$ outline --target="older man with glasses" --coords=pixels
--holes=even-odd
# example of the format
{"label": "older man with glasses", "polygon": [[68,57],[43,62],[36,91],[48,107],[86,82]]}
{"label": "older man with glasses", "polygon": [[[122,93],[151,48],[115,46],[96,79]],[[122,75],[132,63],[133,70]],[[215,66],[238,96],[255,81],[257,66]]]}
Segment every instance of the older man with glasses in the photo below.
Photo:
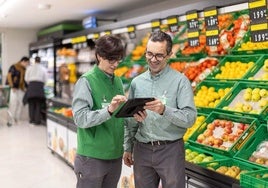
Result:
{"label": "older man with glasses", "polygon": [[155,97],[155,101],[147,102],[143,110],[135,114],[133,118],[126,118],[124,152],[124,163],[128,166],[134,165],[134,172],[135,188],[157,188],[161,179],[163,188],[185,188],[185,157],[183,136],[187,128],[191,127],[195,121],[197,112],[194,104],[192,87],[188,79],[182,74],[170,68],[167,62],[172,53],[172,42],[170,36],[162,31],[152,33],[148,41],[145,55],[149,68],[147,71],[136,77],[132,80],[129,91],[129,98]]}

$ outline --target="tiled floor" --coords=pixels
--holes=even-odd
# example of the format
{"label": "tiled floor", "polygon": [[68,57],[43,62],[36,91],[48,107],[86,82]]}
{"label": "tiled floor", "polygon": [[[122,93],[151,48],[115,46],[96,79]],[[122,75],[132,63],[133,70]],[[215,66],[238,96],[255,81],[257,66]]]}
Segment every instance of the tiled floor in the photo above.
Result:
{"label": "tiled floor", "polygon": [[0,150],[1,148],[0,157],[0,187],[7,188],[74,188],[76,183],[76,179],[72,168],[55,155],[53,155],[46,145],[46,126],[29,126],[28,122],[22,121],[9,127],[0,123]]}

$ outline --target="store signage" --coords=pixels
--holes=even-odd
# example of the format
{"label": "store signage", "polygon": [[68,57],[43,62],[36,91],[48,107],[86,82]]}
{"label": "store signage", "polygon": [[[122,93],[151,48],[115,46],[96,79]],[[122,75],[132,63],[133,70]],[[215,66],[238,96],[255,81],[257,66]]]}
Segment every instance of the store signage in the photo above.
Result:
{"label": "store signage", "polygon": [[110,30],[106,30],[108,31],[105,31],[106,36],[107,35],[111,35],[111,31]]}
{"label": "store signage", "polygon": [[170,32],[177,32],[178,30],[179,25],[178,27],[178,21],[177,16],[169,16],[171,17],[167,17],[167,23],[169,27]]}
{"label": "store signage", "polygon": [[249,14],[251,22],[250,28],[251,36],[251,41],[254,42],[261,42],[268,41],[268,30],[267,11],[267,4],[266,0],[249,0],[248,4],[249,10]]}
{"label": "store signage", "polygon": [[155,20],[152,20],[151,22],[152,32],[159,31],[160,31],[160,25],[161,23],[159,19]]}
{"label": "store signage", "polygon": [[186,12],[186,18],[187,22],[188,34],[187,32],[188,42],[189,46],[193,47],[195,46],[199,46],[199,27],[198,14],[196,10],[194,10]]}
{"label": "store signage", "polygon": [[81,36],[79,37],[71,38],[71,43],[74,44],[85,42],[87,41],[87,37],[85,36]]}
{"label": "store signage", "polygon": [[136,37],[135,26],[133,25],[129,25],[131,26],[127,26],[127,28],[130,40],[131,39],[135,39]]}
{"label": "store signage", "polygon": [[218,21],[218,12],[217,7],[213,6],[212,7],[208,7],[204,9],[204,14],[206,30],[206,45],[209,46],[217,46],[219,43],[219,38]]}
{"label": "store signage", "polygon": [[100,36],[100,34],[98,33],[94,33],[93,35],[93,39],[98,39]]}

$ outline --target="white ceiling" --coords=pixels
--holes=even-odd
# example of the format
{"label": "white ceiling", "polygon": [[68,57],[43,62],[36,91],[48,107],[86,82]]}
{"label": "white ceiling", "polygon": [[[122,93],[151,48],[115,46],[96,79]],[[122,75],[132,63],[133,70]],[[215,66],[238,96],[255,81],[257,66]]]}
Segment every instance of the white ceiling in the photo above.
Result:
{"label": "white ceiling", "polygon": [[[36,29],[40,29],[66,21],[77,20],[81,20],[89,16],[95,16],[98,18],[107,19],[116,19],[119,21],[126,19],[134,18],[138,16],[143,16],[155,12],[161,13],[161,11],[171,9],[177,7],[181,7],[177,15],[182,14],[191,9],[201,9],[205,6],[218,6],[229,3],[235,3],[248,0],[196,0],[0,0],[0,28],[15,28]],[[45,5],[47,4],[51,6],[49,10],[44,10],[37,8],[41,5]]]}
{"label": "white ceiling", "polygon": [[[149,5],[153,3],[161,2],[161,0],[0,0],[0,28],[33,28],[38,29],[42,28],[68,20],[81,20],[91,15],[99,15],[106,18],[116,18],[124,12],[134,9],[140,8]],[[48,4],[51,5],[51,8],[47,10],[41,10],[38,8],[40,4],[44,5]]]}

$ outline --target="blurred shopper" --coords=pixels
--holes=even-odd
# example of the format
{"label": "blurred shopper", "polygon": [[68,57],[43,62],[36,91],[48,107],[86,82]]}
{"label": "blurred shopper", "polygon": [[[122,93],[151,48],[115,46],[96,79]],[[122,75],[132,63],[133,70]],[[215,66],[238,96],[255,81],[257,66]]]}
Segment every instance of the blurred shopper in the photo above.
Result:
{"label": "blurred shopper", "polygon": [[11,67],[9,69],[7,76],[6,84],[10,86],[11,87],[10,100],[10,111],[16,123],[21,118],[21,114],[23,106],[23,99],[25,92],[27,83],[26,85],[26,83],[24,78],[25,76],[25,70],[29,63],[29,58],[27,57],[22,57],[20,61],[15,64],[11,65]]}
{"label": "blurred shopper", "polygon": [[124,161],[127,166],[134,164],[134,172],[135,188],[157,188],[161,179],[163,188],[185,188],[185,156],[183,136],[187,128],[191,127],[195,121],[196,117],[196,109],[194,104],[192,87],[188,79],[182,74],[170,68],[167,61],[172,53],[172,42],[169,35],[161,31],[152,33],[147,44],[145,55],[149,68],[146,72],[134,78],[131,84],[129,92],[129,98],[154,97],[155,101],[147,102],[143,110],[134,115],[134,118],[130,118],[126,119],[125,141],[125,145]]}
{"label": "blurred shopper", "polygon": [[42,109],[44,109],[45,101],[46,100],[44,90],[44,86],[47,80],[47,71],[44,66],[40,64],[40,57],[37,56],[33,65],[27,68],[25,75],[25,79],[28,84],[28,87],[26,95],[27,101],[29,105],[29,122],[32,124],[39,125],[41,124],[42,116]]}
{"label": "blurred shopper", "polygon": [[124,94],[122,82],[119,77],[114,76],[114,72],[123,57],[124,52],[124,48],[120,39],[112,35],[104,35],[96,41],[96,49],[95,53],[97,61],[93,68],[80,77],[75,86],[73,97],[72,108],[74,117],[74,121],[77,126],[77,139],[78,143],[77,148],[77,153],[74,165],[74,170],[77,177],[77,188],[116,188],[121,174],[123,147],[124,127],[122,119],[112,116],[113,112],[118,108],[120,104],[126,100]]}

